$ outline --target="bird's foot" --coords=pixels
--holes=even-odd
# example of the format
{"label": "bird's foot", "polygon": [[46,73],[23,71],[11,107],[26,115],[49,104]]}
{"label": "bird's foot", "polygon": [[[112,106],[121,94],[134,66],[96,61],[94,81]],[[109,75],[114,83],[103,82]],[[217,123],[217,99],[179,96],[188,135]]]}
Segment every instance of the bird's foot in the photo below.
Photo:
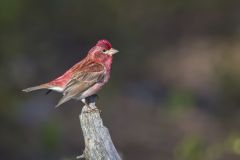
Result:
{"label": "bird's foot", "polygon": [[[96,94],[93,95],[88,97],[87,96],[84,100],[83,98],[82,101],[85,105],[86,107],[87,105],[88,110],[86,111],[83,112],[85,113],[89,113],[94,112],[98,111],[97,112],[101,113],[101,110],[97,108],[95,104],[97,99],[100,97]],[[94,108],[91,107],[92,105],[93,107]]]}
{"label": "bird's foot", "polygon": [[92,108],[88,105],[86,105],[88,108],[88,110],[84,111],[84,113],[88,113],[97,112],[101,113],[101,110],[97,108]]}

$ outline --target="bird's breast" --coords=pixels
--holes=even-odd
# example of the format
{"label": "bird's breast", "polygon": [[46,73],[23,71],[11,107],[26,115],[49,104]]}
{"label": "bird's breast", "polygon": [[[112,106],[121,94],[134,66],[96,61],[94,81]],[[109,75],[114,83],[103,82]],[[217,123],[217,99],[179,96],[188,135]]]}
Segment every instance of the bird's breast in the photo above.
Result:
{"label": "bird's breast", "polygon": [[105,83],[97,83],[85,91],[78,97],[76,98],[78,99],[82,99],[90,96],[95,94],[101,89],[104,84]]}

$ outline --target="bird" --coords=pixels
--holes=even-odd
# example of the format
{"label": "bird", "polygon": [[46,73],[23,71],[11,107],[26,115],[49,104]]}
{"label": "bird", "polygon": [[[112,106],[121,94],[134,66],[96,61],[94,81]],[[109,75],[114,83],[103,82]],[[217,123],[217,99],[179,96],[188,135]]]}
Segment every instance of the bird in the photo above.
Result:
{"label": "bird", "polygon": [[67,71],[57,78],[49,82],[37,86],[26,88],[21,91],[28,92],[44,89],[50,90],[46,93],[48,94],[51,91],[56,91],[62,93],[63,97],[59,101],[55,107],[58,107],[64,103],[72,99],[80,100],[86,104],[86,98],[97,94],[99,90],[101,90],[104,85],[109,81],[110,77],[113,59],[113,55],[120,51],[113,48],[111,43],[105,39],[101,39],[89,50],[86,57],[74,65]]}

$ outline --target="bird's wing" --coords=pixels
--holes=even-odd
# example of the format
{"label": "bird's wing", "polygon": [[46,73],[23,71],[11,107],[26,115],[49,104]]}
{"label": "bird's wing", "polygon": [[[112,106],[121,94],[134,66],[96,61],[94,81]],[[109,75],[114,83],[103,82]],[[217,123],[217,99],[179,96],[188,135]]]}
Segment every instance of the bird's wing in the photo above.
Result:
{"label": "bird's wing", "polygon": [[63,96],[56,106],[57,107],[69,100],[79,95],[91,87],[95,84],[99,82],[103,81],[105,74],[105,68],[102,64],[94,62],[87,62],[87,64],[82,67],[80,71],[76,72],[72,78],[72,79],[66,86],[63,92]]}

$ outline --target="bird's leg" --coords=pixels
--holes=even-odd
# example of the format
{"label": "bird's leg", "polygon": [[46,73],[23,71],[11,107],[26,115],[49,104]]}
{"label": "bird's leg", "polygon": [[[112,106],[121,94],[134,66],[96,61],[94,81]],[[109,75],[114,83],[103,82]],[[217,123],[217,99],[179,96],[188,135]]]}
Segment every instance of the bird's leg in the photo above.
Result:
{"label": "bird's leg", "polygon": [[[94,94],[94,95],[87,97],[84,99],[82,99],[82,102],[87,106],[89,110],[84,112],[88,113],[95,112],[96,111],[100,112],[102,111],[98,109],[95,104],[97,99],[99,98],[97,94]],[[95,108],[92,108],[91,105],[95,106]]]}

